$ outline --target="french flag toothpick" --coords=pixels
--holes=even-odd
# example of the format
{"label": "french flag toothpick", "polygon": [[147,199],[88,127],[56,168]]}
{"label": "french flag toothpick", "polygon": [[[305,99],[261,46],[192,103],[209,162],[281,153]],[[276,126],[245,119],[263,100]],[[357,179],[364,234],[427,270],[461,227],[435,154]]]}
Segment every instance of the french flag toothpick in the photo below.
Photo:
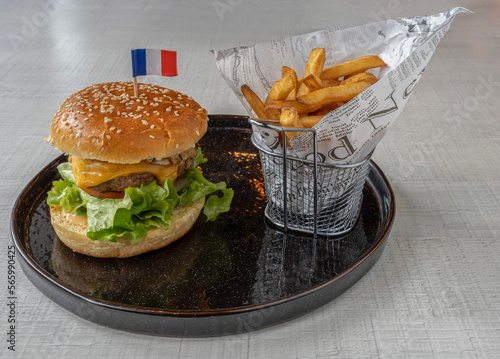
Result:
{"label": "french flag toothpick", "polygon": [[131,50],[132,64],[132,70],[134,81],[134,88],[135,96],[138,97],[137,82],[137,76],[150,75],[156,75],[172,77],[177,75],[177,56],[175,51],[171,51],[155,49],[136,49]]}

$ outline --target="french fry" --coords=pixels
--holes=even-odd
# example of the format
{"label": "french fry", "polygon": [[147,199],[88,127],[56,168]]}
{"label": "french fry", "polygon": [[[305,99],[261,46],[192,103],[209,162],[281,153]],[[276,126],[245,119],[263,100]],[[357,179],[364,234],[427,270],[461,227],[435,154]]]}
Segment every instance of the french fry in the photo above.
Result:
{"label": "french fry", "polygon": [[385,62],[381,60],[378,56],[365,56],[359,58],[342,63],[324,69],[319,77],[323,80],[328,79],[337,79],[341,77],[356,74],[362,72],[364,72],[369,69],[379,67],[384,67],[386,66]]}
{"label": "french fry", "polygon": [[298,121],[300,121],[298,113],[296,109],[292,107],[293,108],[283,108],[281,114],[280,119],[280,123],[282,126],[289,127],[302,127]]}
{"label": "french fry", "polygon": [[[317,48],[312,50],[308,59],[304,73],[303,78],[304,79],[312,74],[319,77],[323,70],[324,65],[326,57],[324,48]],[[310,89],[302,81],[297,92],[297,97],[302,96],[310,92]]]}
{"label": "french fry", "polygon": [[278,109],[273,109],[269,108],[271,109],[266,109],[266,113],[268,114],[268,119],[276,120],[279,121],[281,111]]}
{"label": "french fry", "polygon": [[356,96],[361,92],[370,86],[371,84],[367,82],[356,82],[354,83],[324,88],[307,94],[299,97],[297,97],[297,101],[307,106],[311,106],[324,105],[329,104],[335,102],[345,102],[350,100]]}
{"label": "french fry", "polygon": [[268,95],[266,99],[265,104],[266,105],[274,101],[285,100],[290,92],[295,88],[296,84],[291,76],[287,76],[275,82]]}
{"label": "french fry", "polygon": [[320,109],[311,112],[307,115],[319,115],[323,116],[332,111],[345,104],[344,102],[334,102],[323,105]]}
{"label": "french fry", "polygon": [[295,71],[289,67],[283,65],[282,70],[282,77],[285,78],[285,77],[290,76],[294,82],[295,86],[290,92],[287,97],[286,100],[293,100],[295,99],[298,87],[298,80],[297,75]]}
{"label": "french fry", "polygon": [[312,115],[310,116],[304,116],[300,117],[301,122],[304,128],[311,128],[319,122],[324,116],[325,115]]}
{"label": "french fry", "polygon": [[343,103],[345,102],[332,102],[334,103],[327,104],[323,106],[318,110],[310,113],[310,114],[304,116],[300,116],[300,119],[304,127],[309,128],[310,128],[317,124],[325,115],[339,107],[340,107],[345,104]]}
{"label": "french fry", "polygon": [[287,100],[295,100],[297,94],[297,90],[294,88],[289,94],[286,99]]}
{"label": "french fry", "polygon": [[316,75],[312,74],[308,75],[303,81],[303,84],[305,84],[311,92],[314,91],[318,90],[324,87],[321,81]]}
{"label": "french fry", "polygon": [[296,97],[302,96],[310,92],[309,88],[302,82],[304,81],[302,81],[299,86],[299,88],[297,92]]}
{"label": "french fry", "polygon": [[263,119],[268,118],[269,116],[266,111],[265,109],[265,105],[255,93],[249,86],[245,84],[241,88],[241,90],[244,96],[248,103],[254,111],[258,118]]}
{"label": "french fry", "polygon": [[265,110],[269,112],[270,111],[277,110],[281,111],[282,109],[291,107],[296,109],[299,115],[304,115],[319,109],[323,106],[321,105],[311,106],[307,106],[301,103],[296,100],[285,100],[283,101],[275,101],[266,106],[265,105]]}
{"label": "french fry", "polygon": [[351,76],[341,82],[340,85],[344,85],[346,84],[364,81],[369,83],[372,84],[376,83],[378,80],[373,74],[366,72],[362,72]]}
{"label": "french fry", "polygon": [[312,74],[303,80],[303,81],[309,89],[311,91],[315,91],[319,89],[328,87],[337,86],[341,84],[341,81],[334,79],[322,80],[317,76],[313,74]]}
{"label": "french fry", "polygon": [[304,74],[304,78],[312,74],[313,74],[319,77],[323,70],[324,65],[326,57],[324,48],[316,48],[311,51],[310,55],[306,64],[306,68]]}
{"label": "french fry", "polygon": [[282,78],[289,76],[291,77],[294,83],[296,88],[297,88],[298,80],[296,72],[291,68],[286,66],[283,66],[282,69]]}
{"label": "french fry", "polygon": [[323,87],[329,87],[336,86],[340,85],[341,81],[337,79],[328,79],[322,80],[320,79]]}
{"label": "french fry", "polygon": [[[304,127],[300,118],[295,108],[284,108],[281,113],[280,120],[280,124],[285,127],[289,127],[302,128]],[[291,132],[285,131],[285,135],[287,140],[287,144],[294,137],[302,133],[303,132]]]}
{"label": "french fry", "polygon": [[[293,90],[295,90],[296,84],[292,76],[287,76],[275,82],[268,95],[266,99],[265,104],[266,105],[275,101],[286,100],[289,93]],[[281,111],[278,111],[271,109],[266,110],[268,117],[274,119],[279,119]]]}

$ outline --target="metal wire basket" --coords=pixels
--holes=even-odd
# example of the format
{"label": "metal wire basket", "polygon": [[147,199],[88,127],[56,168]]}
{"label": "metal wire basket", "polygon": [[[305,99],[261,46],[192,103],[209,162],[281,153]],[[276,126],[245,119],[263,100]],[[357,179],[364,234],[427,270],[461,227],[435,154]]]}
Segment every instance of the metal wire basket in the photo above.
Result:
{"label": "metal wire basket", "polygon": [[285,139],[285,132],[311,132],[313,136],[313,160],[303,159],[287,155],[287,146],[281,146],[283,150],[277,153],[263,146],[262,142],[256,141],[256,131],[252,136],[252,142],[259,151],[265,184],[265,189],[268,203],[265,212],[265,216],[278,227],[286,230],[290,229],[317,235],[338,235],[346,233],[353,228],[359,215],[362,199],[362,193],[369,166],[370,156],[358,163],[346,165],[337,165],[318,163],[317,140],[316,128],[292,128],[284,127],[261,120],[248,119],[252,126],[264,127],[280,132]]}

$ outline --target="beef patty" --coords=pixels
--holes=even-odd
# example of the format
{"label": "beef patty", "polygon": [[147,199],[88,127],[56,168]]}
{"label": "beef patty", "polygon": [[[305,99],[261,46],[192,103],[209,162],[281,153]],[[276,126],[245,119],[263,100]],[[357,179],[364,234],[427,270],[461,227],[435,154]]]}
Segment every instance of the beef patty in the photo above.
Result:
{"label": "beef patty", "polygon": [[[102,183],[95,186],[89,187],[89,189],[102,193],[111,192],[122,192],[129,187],[138,187],[142,184],[146,185],[159,179],[154,175],[149,173],[137,173],[126,176],[119,177]],[[171,166],[179,165],[177,173],[177,178],[181,178],[183,176],[193,168],[194,158],[197,154],[195,147],[179,154],[159,160],[146,160],[148,163]]]}

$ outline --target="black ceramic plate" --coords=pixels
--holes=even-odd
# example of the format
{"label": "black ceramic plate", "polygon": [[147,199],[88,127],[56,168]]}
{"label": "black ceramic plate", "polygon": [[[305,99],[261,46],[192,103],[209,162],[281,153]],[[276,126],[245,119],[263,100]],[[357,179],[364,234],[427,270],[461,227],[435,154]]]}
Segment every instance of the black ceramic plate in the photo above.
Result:
{"label": "black ceramic plate", "polygon": [[127,331],[157,335],[180,336],[213,336],[251,331],[286,321],[312,311],[339,296],[368,272],[381,255],[395,214],[394,196],[388,182],[378,167],[372,162],[363,194],[363,202],[360,217],[354,229],[342,238],[314,238],[301,234],[284,234],[263,219],[266,201],[258,154],[249,141],[251,133],[244,116],[210,116],[209,130],[200,143],[209,162],[202,166],[206,177],[215,181],[224,180],[235,192],[231,213],[222,214],[215,222],[206,222],[203,214],[185,237],[162,249],[127,259],[100,259],[88,257],[69,250],[56,236],[50,224],[49,210],[45,200],[52,181],[58,178],[56,166],[66,159],[62,156],[52,162],[35,177],[20,194],[12,213],[12,234],[24,273],[39,290],[62,307],[83,318],[102,325]]}

